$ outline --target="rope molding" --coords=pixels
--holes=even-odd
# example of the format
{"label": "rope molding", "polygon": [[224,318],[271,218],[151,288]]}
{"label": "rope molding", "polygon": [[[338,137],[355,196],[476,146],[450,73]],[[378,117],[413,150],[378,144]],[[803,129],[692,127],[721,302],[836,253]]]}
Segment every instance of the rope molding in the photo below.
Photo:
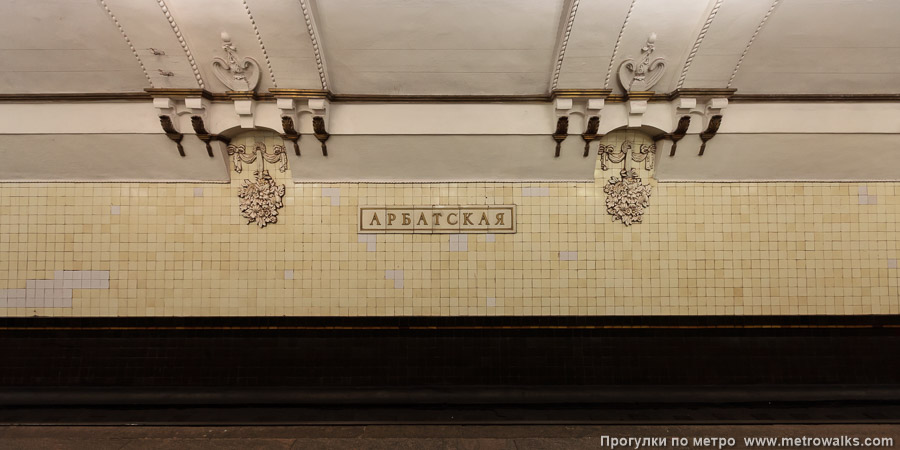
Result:
{"label": "rope molding", "polygon": [[554,70],[553,79],[551,85],[551,90],[555,90],[557,88],[562,65],[567,45],[575,19],[580,0],[574,0],[571,6],[571,10],[569,12],[568,19],[562,41],[559,50]]}
{"label": "rope molding", "polygon": [[695,42],[686,60],[677,84],[678,89],[682,88],[686,78],[686,76],[694,58],[698,52],[701,44],[711,25],[723,1],[724,0],[717,0],[709,14],[706,21],[701,29]]}
{"label": "rope molding", "polygon": [[774,0],[771,6],[761,21],[748,42],[737,63],[730,77],[727,88],[731,88],[737,73],[744,59],[748,53],[753,43],[761,31],[763,27],[776,8],[780,1],[781,0]]}
{"label": "rope molding", "polygon": [[604,89],[609,89],[609,88],[613,67],[622,38],[637,0],[632,0],[631,4],[627,12],[621,28],[616,40],[606,76],[604,85]]}

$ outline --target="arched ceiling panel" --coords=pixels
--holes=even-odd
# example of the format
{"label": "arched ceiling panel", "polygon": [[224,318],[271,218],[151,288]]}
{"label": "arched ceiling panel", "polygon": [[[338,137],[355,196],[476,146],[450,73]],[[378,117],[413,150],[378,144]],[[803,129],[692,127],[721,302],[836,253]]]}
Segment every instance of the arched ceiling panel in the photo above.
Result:
{"label": "arched ceiling panel", "polygon": [[304,18],[300,0],[247,0],[265,46],[278,83],[280,87],[299,89],[322,89],[314,51]]}
{"label": "arched ceiling panel", "polygon": [[340,94],[353,93],[377,94],[490,95],[542,94],[547,92],[553,62],[560,16],[563,12],[563,0],[438,0],[423,2],[404,0],[387,0],[375,2],[362,2],[350,0],[318,1],[318,18],[333,91]]}
{"label": "arched ceiling panel", "polygon": [[666,59],[666,70],[661,79],[651,90],[658,92],[669,92],[676,87],[685,60],[716,0],[637,0],[622,34],[612,67],[612,75],[608,86],[615,94],[624,92],[615,73],[624,60],[631,58],[637,61],[641,59],[641,50],[652,33],[656,34],[655,50],[650,59],[661,57]]}
{"label": "arched ceiling panel", "polygon": [[764,20],[772,7],[774,0],[725,0],[716,14],[689,67],[682,88],[727,88],[735,68],[757,29]]}
{"label": "arched ceiling panel", "polygon": [[254,58],[260,65],[260,76],[257,91],[264,92],[274,87],[268,65],[244,2],[240,0],[165,0],[164,3],[174,19],[175,24],[184,38],[200,70],[205,89],[214,92],[223,92],[230,90],[215,77],[211,65],[213,58],[227,56],[222,48],[221,32],[227,32],[241,59],[248,56]]}
{"label": "arched ceiling panel", "polygon": [[612,57],[619,33],[632,4],[632,0],[614,0],[606,2],[592,1],[583,1],[579,4],[566,49],[557,87],[561,89],[594,89],[603,88],[610,61]]}
{"label": "arched ceiling panel", "polygon": [[769,20],[750,49],[737,74],[732,87],[736,88],[742,93],[763,93],[767,94],[788,93],[830,94],[851,93],[887,93],[900,91],[900,2],[893,0],[784,0]]}
{"label": "arched ceiling panel", "polygon": [[147,71],[154,88],[186,88],[195,89],[199,87],[188,58],[169,25],[156,0],[105,0],[106,5],[112,13],[132,43]]}
{"label": "arched ceiling panel", "polygon": [[139,91],[150,85],[138,61],[111,19],[95,0],[3,0],[0,4],[0,61],[0,93],[130,92]]}

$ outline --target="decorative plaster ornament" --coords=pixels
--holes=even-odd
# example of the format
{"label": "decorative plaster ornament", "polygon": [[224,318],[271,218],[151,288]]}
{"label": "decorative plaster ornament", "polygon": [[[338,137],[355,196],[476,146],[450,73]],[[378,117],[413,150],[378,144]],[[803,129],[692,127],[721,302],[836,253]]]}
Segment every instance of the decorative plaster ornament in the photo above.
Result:
{"label": "decorative plaster ornament", "polygon": [[645,169],[649,171],[653,169],[657,148],[655,143],[647,144],[643,143],[639,145],[639,152],[632,152],[632,160],[635,162],[645,162]]}
{"label": "decorative plaster ornament", "polygon": [[649,206],[649,198],[651,194],[651,185],[643,185],[635,170],[621,169],[620,174],[622,179],[612,176],[603,191],[607,194],[606,204],[608,213],[613,216],[613,221],[621,221],[626,227],[634,223],[641,223],[644,210]]}
{"label": "decorative plaster ornament", "polygon": [[248,224],[255,222],[262,228],[268,224],[277,222],[278,209],[283,207],[282,198],[285,194],[285,185],[277,185],[267,170],[254,171],[256,181],[245,179],[237,196],[242,199],[240,206],[242,216],[248,220]]}
{"label": "decorative plaster ornament", "polygon": [[619,80],[625,90],[629,92],[634,91],[638,92],[645,91],[650,91],[653,86],[660,80],[665,70],[665,58],[661,57],[657,57],[651,61],[651,55],[655,48],[656,33],[651,33],[646,44],[641,50],[642,56],[637,65],[632,57],[623,61],[618,70]]}
{"label": "decorative plaster ornament", "polygon": [[212,66],[214,75],[231,91],[254,91],[258,85],[260,74],[260,64],[253,58],[248,56],[239,61],[236,48],[232,43],[229,36],[226,32],[222,32],[221,36],[223,43],[222,49],[226,52],[227,60],[220,57],[213,58]]}
{"label": "decorative plaster ornament", "polygon": [[278,209],[283,207],[282,198],[285,194],[285,185],[277,185],[265,167],[265,162],[274,163],[280,162],[278,168],[280,172],[285,172],[287,165],[287,158],[284,146],[274,145],[272,153],[267,153],[265,144],[261,142],[256,142],[249,151],[245,145],[229,145],[227,149],[233,160],[235,173],[242,173],[242,163],[254,163],[260,155],[260,168],[254,172],[255,182],[245,178],[237,196],[242,199],[240,206],[242,216],[248,220],[248,224],[256,222],[260,228],[277,221]]}
{"label": "decorative plaster ornament", "polygon": [[599,157],[601,165],[601,170],[605,171],[609,169],[607,162],[614,163],[621,163],[625,158],[632,145],[630,141],[623,141],[620,150],[621,151],[617,152],[615,146],[608,144],[601,144],[599,147]]}

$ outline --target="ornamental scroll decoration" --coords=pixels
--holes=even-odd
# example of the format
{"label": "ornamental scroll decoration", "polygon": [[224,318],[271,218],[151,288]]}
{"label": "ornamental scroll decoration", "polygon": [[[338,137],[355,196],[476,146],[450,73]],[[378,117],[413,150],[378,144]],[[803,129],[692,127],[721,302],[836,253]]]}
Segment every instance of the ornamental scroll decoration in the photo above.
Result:
{"label": "ornamental scroll decoration", "polygon": [[212,63],[213,72],[217,79],[232,91],[255,91],[260,77],[260,65],[254,58],[247,56],[241,60],[237,53],[237,48],[232,43],[230,36],[225,32],[221,32],[221,38],[223,42],[222,48],[226,54],[227,60],[220,57],[214,57]]}
{"label": "ornamental scroll decoration", "polygon": [[642,47],[641,52],[642,56],[637,62],[632,58],[625,59],[620,65],[618,71],[619,80],[624,89],[629,92],[636,91],[649,91],[661,79],[666,67],[665,57],[657,57],[651,61],[651,56],[655,49],[655,42],[657,37],[655,33],[651,33],[646,44]]}
{"label": "ornamental scroll decoration", "polygon": [[[619,221],[628,226],[634,223],[641,223],[645,209],[649,207],[649,200],[652,189],[651,185],[642,183],[642,179],[638,174],[639,168],[630,168],[631,162],[644,163],[644,171],[652,171],[657,150],[655,142],[650,141],[649,137],[644,141],[630,137],[615,145],[601,143],[599,150],[600,169],[604,171],[609,170],[611,164],[623,163],[619,177],[612,176],[603,189],[607,196],[606,201],[607,211],[612,217],[612,221]],[[614,137],[617,133],[612,133],[608,136]]]}
{"label": "ornamental scroll decoration", "polygon": [[272,164],[279,163],[278,170],[283,173],[287,167],[287,158],[284,146],[274,145],[272,153],[267,153],[265,144],[261,142],[255,142],[249,150],[246,145],[229,145],[227,148],[228,154],[232,157],[235,173],[242,173],[243,163],[251,164],[259,159],[260,163],[258,170],[254,171],[255,181],[245,179],[239,190],[238,196],[241,200],[240,207],[242,216],[248,220],[248,224],[255,223],[261,228],[277,221],[278,210],[283,207],[282,199],[285,194],[285,184],[278,185],[265,168],[265,161]]}

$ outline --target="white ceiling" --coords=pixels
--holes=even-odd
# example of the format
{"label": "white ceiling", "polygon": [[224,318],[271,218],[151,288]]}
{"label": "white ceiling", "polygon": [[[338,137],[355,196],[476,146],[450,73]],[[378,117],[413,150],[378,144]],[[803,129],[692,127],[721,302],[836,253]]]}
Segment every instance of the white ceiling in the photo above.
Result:
{"label": "white ceiling", "polygon": [[[548,93],[554,84],[561,89],[613,89],[620,92],[615,72],[623,59],[637,56],[650,33],[657,33],[655,56],[666,57],[668,70],[654,90],[665,93],[677,88],[736,88],[742,94],[900,93],[900,3],[896,0],[779,0],[735,0],[580,0],[573,16],[573,0],[238,0],[2,0],[0,12],[0,93],[137,92],[147,88],[204,88],[218,93],[227,89],[210,72],[211,58],[222,55],[220,32],[228,31],[241,56],[253,56],[263,67],[259,89],[279,88],[322,89],[322,75],[336,94],[463,95],[536,95]],[[314,30],[324,68],[320,75],[309,30]],[[560,73],[554,73],[563,43],[565,48]],[[154,56],[151,47],[166,54]]]}

